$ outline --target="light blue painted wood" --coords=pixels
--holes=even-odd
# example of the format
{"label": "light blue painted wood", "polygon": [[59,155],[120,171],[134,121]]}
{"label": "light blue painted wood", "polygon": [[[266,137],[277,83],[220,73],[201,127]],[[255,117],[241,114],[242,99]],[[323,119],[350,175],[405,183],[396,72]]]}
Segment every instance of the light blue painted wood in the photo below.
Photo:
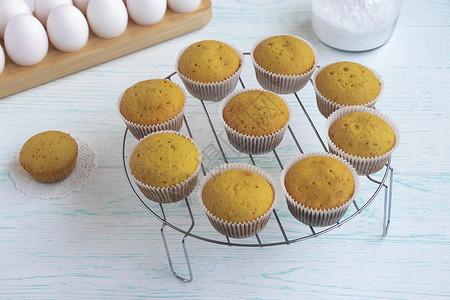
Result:
{"label": "light blue painted wood", "polygon": [[[195,298],[339,298],[380,298],[411,299],[448,298],[450,272],[449,205],[449,117],[450,5],[448,1],[403,1],[403,9],[392,41],[377,50],[361,53],[347,53],[327,48],[314,37],[310,24],[309,1],[280,0],[276,1],[233,0],[229,1],[213,1],[213,19],[203,29],[4,99],[0,101],[0,298],[63,299]],[[128,187],[121,164],[121,146],[124,127],[116,111],[116,100],[122,91],[139,80],[164,77],[174,70],[173,64],[180,49],[192,42],[211,38],[224,40],[248,52],[259,38],[278,33],[292,33],[308,39],[317,48],[320,64],[343,60],[352,60],[372,67],[384,77],[386,88],[376,107],[395,119],[402,133],[401,145],[393,156],[394,180],[392,223],[388,237],[381,238],[383,210],[382,197],[378,197],[362,214],[344,226],[319,238],[291,245],[258,249],[229,248],[192,239],[187,239],[195,280],[187,285],[177,281],[170,273],[159,233],[160,223],[142,208]],[[57,129],[79,135],[92,143],[98,153],[99,167],[88,184],[80,191],[61,199],[40,200],[26,197],[16,189],[9,175],[10,163],[24,142],[33,134],[47,129]],[[206,150],[212,138],[196,100],[190,97],[187,113],[199,146]],[[313,138],[293,97],[286,96],[296,113],[292,127],[304,142],[306,152],[320,150],[320,144]],[[319,131],[323,130],[324,119],[316,110],[313,88],[309,85],[299,93]],[[168,230],[167,235],[176,268],[186,275],[178,232]],[[192,205],[197,224],[194,232],[214,238],[222,238],[211,229],[198,204]],[[277,205],[289,235],[308,232],[306,228],[288,216],[282,200]],[[242,78],[248,87],[258,87],[248,58]],[[281,145],[283,163],[296,151],[288,140]],[[174,208],[174,224],[184,224],[187,216]],[[262,161],[270,172],[277,173],[273,157]],[[276,232],[269,227],[260,237],[270,239]],[[206,106],[213,112],[219,106],[212,102]],[[238,153],[230,152],[233,159],[242,159]],[[368,191],[363,191],[360,201]]]}

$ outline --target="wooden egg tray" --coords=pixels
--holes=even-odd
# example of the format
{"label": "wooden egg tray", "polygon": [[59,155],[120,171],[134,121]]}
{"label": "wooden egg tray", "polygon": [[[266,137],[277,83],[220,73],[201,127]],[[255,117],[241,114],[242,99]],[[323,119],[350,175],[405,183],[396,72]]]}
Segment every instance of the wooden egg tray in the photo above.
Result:
{"label": "wooden egg tray", "polygon": [[[195,11],[184,14],[174,12],[168,9],[161,21],[156,24],[148,26],[141,26],[129,20],[126,31],[119,37],[111,39],[98,38],[91,30],[86,46],[77,51],[69,53],[62,52],[56,49],[49,43],[49,51],[43,61],[33,66],[26,67],[17,65],[10,60],[5,52],[5,67],[0,76],[0,99],[59,78],[142,49],[201,28],[208,24],[212,15],[211,0],[202,0],[199,6]],[[3,49],[5,44],[1,41]]]}

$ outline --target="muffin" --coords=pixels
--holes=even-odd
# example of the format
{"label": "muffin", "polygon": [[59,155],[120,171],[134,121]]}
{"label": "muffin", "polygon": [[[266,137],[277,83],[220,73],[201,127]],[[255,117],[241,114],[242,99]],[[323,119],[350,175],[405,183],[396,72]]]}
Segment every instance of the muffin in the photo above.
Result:
{"label": "muffin", "polygon": [[363,106],[348,106],[340,109],[331,114],[326,123],[326,133],[330,152],[337,154],[350,162],[356,169],[359,175],[367,175],[375,173],[382,169],[398,145],[400,136],[398,128],[392,120],[384,114],[372,108],[368,108]]}
{"label": "muffin", "polygon": [[323,116],[328,117],[334,111],[344,106],[362,105],[368,107],[373,107],[383,91],[383,82],[380,76],[375,72],[360,64],[346,61],[333,63],[322,67],[313,75],[313,83],[316,95],[316,100],[319,110]]}
{"label": "muffin", "polygon": [[311,77],[317,65],[317,57],[311,44],[301,38],[291,35],[277,35],[265,39],[257,43],[251,53],[253,63],[257,79],[259,83],[263,88],[279,94],[285,94],[297,92],[303,88]]}
{"label": "muffin", "polygon": [[26,141],[21,150],[19,156],[19,160],[20,164],[30,176],[41,182],[48,183],[52,183],[60,181],[68,177],[76,166],[78,153],[78,146],[75,140],[69,134],[59,131],[46,131],[35,135]]}
{"label": "muffin", "polygon": [[294,217],[304,224],[312,226],[329,226],[339,221],[344,215],[349,206],[354,199],[358,191],[359,186],[357,173],[351,165],[343,159],[335,155],[326,153],[310,153],[301,155],[289,162],[283,171],[281,176],[283,189],[289,210]]}
{"label": "muffin", "polygon": [[140,140],[130,156],[129,165],[131,172],[133,178],[144,195],[151,200],[160,203],[167,203],[176,202],[186,197],[192,192],[196,185],[201,164],[201,155],[199,149],[191,139],[175,131],[162,131],[153,133]]}
{"label": "muffin", "polygon": [[244,63],[244,56],[240,51],[233,47],[220,41],[210,40],[203,40],[195,43],[182,50],[177,59],[176,66],[176,70],[190,94],[201,100],[207,100],[214,101],[222,99],[234,90],[238,82]]}
{"label": "muffin", "polygon": [[239,151],[249,154],[262,154],[271,151],[277,147],[282,140],[290,119],[290,111],[286,102],[278,96],[271,92],[255,89],[244,90],[233,93],[222,102],[220,108],[222,120],[229,142]]}
{"label": "muffin", "polygon": [[139,82],[130,87],[122,94],[119,100],[119,112],[122,119],[132,134],[139,139],[150,133],[163,130],[173,130],[177,131],[181,128],[183,119],[186,96],[183,90],[176,84],[168,80],[162,79],[152,79]]}
{"label": "muffin", "polygon": [[233,163],[220,166],[210,172],[205,176],[200,185],[199,193],[202,200],[204,210],[210,222],[217,231],[228,237],[235,238],[245,238],[256,234],[264,228],[269,220],[274,207],[276,196],[276,187],[269,175],[260,169],[252,165],[237,163]]}

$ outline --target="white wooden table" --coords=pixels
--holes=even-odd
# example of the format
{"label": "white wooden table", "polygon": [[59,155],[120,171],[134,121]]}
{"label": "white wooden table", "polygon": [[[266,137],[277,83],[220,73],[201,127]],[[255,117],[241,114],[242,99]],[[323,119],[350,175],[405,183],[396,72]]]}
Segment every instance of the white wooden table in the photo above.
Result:
{"label": "white wooden table", "polygon": [[[392,41],[377,50],[361,53],[347,53],[331,49],[319,42],[312,33],[309,1],[279,0],[214,0],[212,20],[205,28],[112,61],[0,100],[0,299],[61,299],[209,298],[382,298],[425,299],[450,297],[449,147],[450,37],[450,3],[446,0],[405,0]],[[116,99],[124,89],[140,80],[165,77],[173,72],[175,59],[180,49],[193,42],[204,39],[219,39],[233,44],[245,52],[260,38],[279,33],[290,33],[304,37],[316,47],[320,64],[343,60],[355,61],[373,67],[385,79],[385,92],[376,107],[395,119],[401,130],[401,145],[393,156],[394,179],[391,228],[387,237],[382,238],[383,198],[381,193],[366,210],[342,227],[317,238],[289,245],[261,248],[228,247],[187,238],[194,279],[191,283],[181,283],[170,272],[160,234],[161,223],[147,212],[132,193],[124,174],[121,149],[125,127],[116,111]],[[11,163],[25,141],[34,134],[51,129],[65,131],[87,140],[97,150],[99,166],[83,189],[63,198],[45,200],[27,197],[17,190],[9,174]],[[214,143],[199,102],[190,96],[187,114],[194,136],[203,149]],[[296,107],[292,126],[301,140],[305,151],[322,151],[295,99],[290,95],[285,98]],[[188,275],[180,242],[182,235],[172,230],[166,230],[176,269],[183,275]],[[316,108],[313,88],[309,85],[298,94],[321,133],[325,121]],[[198,221],[197,232],[220,239],[204,218],[195,195],[190,200]],[[279,149],[284,163],[299,151],[287,140]],[[258,87],[248,58],[242,78],[248,87]],[[308,228],[293,220],[286,223],[289,235],[304,234]],[[261,162],[272,174],[277,174],[276,161],[270,156]],[[175,207],[173,222],[183,227],[186,216]],[[229,160],[243,161],[249,158],[230,151]],[[278,204],[281,215],[288,218],[282,196]],[[217,110],[218,102],[206,105],[212,111]],[[208,169],[218,164],[221,160],[211,160]]]}

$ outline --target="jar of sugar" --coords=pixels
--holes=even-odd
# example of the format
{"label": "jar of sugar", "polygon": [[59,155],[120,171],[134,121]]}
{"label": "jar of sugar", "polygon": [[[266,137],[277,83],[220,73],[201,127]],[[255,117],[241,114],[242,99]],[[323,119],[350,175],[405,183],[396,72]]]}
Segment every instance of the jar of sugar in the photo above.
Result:
{"label": "jar of sugar", "polygon": [[328,46],[342,50],[351,51],[365,51],[380,47],[390,40],[395,28],[401,9],[401,0],[311,0],[312,24],[314,32],[318,39]]}

